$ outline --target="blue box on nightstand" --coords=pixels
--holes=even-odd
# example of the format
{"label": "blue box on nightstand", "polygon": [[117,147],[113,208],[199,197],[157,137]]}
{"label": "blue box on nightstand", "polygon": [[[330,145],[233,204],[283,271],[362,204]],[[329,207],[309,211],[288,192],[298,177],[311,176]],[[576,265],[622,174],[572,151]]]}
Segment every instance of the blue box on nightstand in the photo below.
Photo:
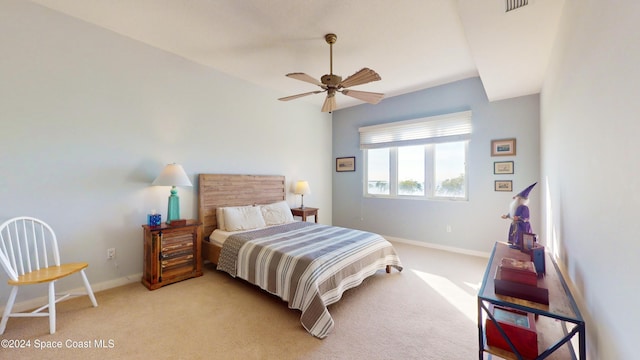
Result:
{"label": "blue box on nightstand", "polygon": [[160,226],[162,221],[161,220],[161,214],[150,214],[146,217],[148,218],[148,222],[147,222],[149,226]]}

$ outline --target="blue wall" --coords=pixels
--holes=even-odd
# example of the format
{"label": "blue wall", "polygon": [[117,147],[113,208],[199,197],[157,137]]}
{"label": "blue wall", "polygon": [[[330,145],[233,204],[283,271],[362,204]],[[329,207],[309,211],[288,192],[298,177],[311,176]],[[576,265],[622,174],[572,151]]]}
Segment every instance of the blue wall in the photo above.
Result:
{"label": "blue wall", "polygon": [[[356,172],[333,173],[333,224],[376,232],[393,239],[426,244],[431,246],[483,253],[488,253],[496,240],[505,240],[509,224],[507,220],[500,219],[500,215],[507,212],[512,196],[530,184],[539,180],[539,95],[532,95],[489,103],[479,78],[472,78],[421,91],[389,98],[376,105],[365,104],[337,111],[333,115],[333,157],[356,156]],[[359,138],[358,127],[456,112],[472,110],[473,133],[469,146],[468,172],[469,184],[469,201],[434,200],[430,201],[370,198],[363,197],[363,152],[359,148]],[[491,139],[517,138],[516,157],[491,157],[490,152]],[[515,164],[515,175],[493,175],[493,161],[513,160]],[[530,206],[534,231],[539,229],[540,205],[539,193],[536,188],[531,194]],[[513,180],[514,193],[494,192],[494,180]],[[451,228],[451,233],[446,231],[448,224]]]}

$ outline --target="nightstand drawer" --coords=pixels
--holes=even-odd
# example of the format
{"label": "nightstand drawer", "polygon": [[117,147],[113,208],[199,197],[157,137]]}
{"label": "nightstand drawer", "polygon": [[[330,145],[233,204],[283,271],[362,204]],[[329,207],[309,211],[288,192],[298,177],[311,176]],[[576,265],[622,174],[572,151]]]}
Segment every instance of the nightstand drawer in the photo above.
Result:
{"label": "nightstand drawer", "polygon": [[177,259],[182,258],[193,257],[193,246],[191,243],[189,246],[171,249],[160,253],[160,258],[162,261],[166,260]]}
{"label": "nightstand drawer", "polygon": [[188,239],[190,240],[177,242],[169,243],[169,244],[165,241],[162,242],[162,248],[161,250],[163,254],[166,253],[178,252],[187,250],[191,249],[192,252],[193,250],[193,246],[194,244],[192,239]]}
{"label": "nightstand drawer", "polygon": [[182,260],[176,261],[172,260],[167,262],[166,267],[163,263],[161,275],[165,279],[172,279],[184,277],[192,277],[194,274],[194,258]]}
{"label": "nightstand drawer", "polygon": [[194,258],[193,254],[189,254],[189,255],[161,260],[161,264],[164,274],[167,270],[174,269],[180,267],[185,267],[186,272],[189,272],[193,270],[193,264]]}
{"label": "nightstand drawer", "polygon": [[166,246],[171,246],[180,243],[190,242],[193,243],[193,232],[187,232],[183,231],[177,232],[170,232],[166,231],[168,232],[163,232],[162,239],[162,244],[163,248]]}

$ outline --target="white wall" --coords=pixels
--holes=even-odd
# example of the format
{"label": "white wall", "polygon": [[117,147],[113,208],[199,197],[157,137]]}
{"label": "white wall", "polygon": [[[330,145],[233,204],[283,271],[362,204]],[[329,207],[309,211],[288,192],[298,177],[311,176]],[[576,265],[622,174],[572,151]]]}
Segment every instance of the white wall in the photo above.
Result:
{"label": "white wall", "polygon": [[[17,215],[36,216],[50,223],[57,232],[64,261],[89,261],[88,276],[93,284],[104,284],[118,280],[137,281],[142,270],[142,227],[150,209],[158,209],[165,219],[169,187],[150,187],[151,182],[168,162],[181,163],[194,184],[194,188],[179,188],[182,218],[197,218],[197,173],[277,174],[286,176],[288,182],[306,178],[313,190],[304,203],[320,208],[320,221],[331,223],[331,118],[315,107],[299,102],[282,103],[275,99],[283,96],[97,27],[27,2],[4,0],[0,3],[0,151],[0,222]],[[42,289],[30,289],[19,296],[19,301],[43,295]],[[0,284],[0,307],[7,301],[8,288],[4,279]],[[106,248],[117,248],[117,260],[106,261]],[[287,199],[292,206],[300,204],[300,199],[290,192]],[[69,281],[58,286],[69,288],[80,286],[80,281]]]}
{"label": "white wall", "polygon": [[638,283],[640,245],[637,227],[637,206],[640,201],[640,165],[637,159],[640,148],[639,133],[640,95],[640,43],[636,26],[640,17],[640,2],[580,0],[567,0],[565,6],[559,35],[541,96],[541,120],[542,176],[544,180],[545,235],[554,246],[559,258],[566,266],[579,292],[588,333],[587,344],[591,359],[630,359],[638,357],[637,342],[640,337],[640,319]]}
{"label": "white wall", "polygon": [[[356,156],[356,173],[333,173],[333,224],[373,231],[390,237],[419,242],[433,246],[482,254],[490,253],[496,241],[506,241],[510,221],[499,218],[507,211],[513,195],[539,180],[539,96],[533,95],[489,103],[479,78],[473,78],[386,99],[376,105],[367,104],[334,112],[333,121],[333,157]],[[450,113],[471,110],[473,131],[469,146],[468,172],[469,186],[469,201],[377,199],[363,197],[364,168],[363,153],[359,148],[359,127],[370,125]],[[516,156],[491,157],[491,139],[516,138]],[[540,230],[540,191],[536,188],[531,192],[530,201],[531,220],[534,231]],[[514,175],[493,175],[493,162],[514,160],[515,170]],[[514,192],[494,192],[494,180],[513,180]],[[452,232],[446,232],[447,225],[451,226]]]}

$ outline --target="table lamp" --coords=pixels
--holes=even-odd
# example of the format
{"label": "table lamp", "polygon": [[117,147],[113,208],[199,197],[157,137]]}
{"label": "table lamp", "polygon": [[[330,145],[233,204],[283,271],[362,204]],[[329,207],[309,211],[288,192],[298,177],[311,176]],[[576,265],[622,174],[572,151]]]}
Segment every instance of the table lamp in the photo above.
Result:
{"label": "table lamp", "polygon": [[160,175],[153,181],[152,186],[172,186],[170,192],[171,194],[168,199],[168,210],[166,223],[169,224],[174,220],[180,219],[179,201],[176,186],[193,186],[181,165],[180,165],[174,163],[166,165]]}
{"label": "table lamp", "polygon": [[308,181],[298,181],[295,188],[294,193],[297,194],[301,195],[301,207],[299,208],[304,208],[303,198],[305,194],[311,194],[309,186]]}

